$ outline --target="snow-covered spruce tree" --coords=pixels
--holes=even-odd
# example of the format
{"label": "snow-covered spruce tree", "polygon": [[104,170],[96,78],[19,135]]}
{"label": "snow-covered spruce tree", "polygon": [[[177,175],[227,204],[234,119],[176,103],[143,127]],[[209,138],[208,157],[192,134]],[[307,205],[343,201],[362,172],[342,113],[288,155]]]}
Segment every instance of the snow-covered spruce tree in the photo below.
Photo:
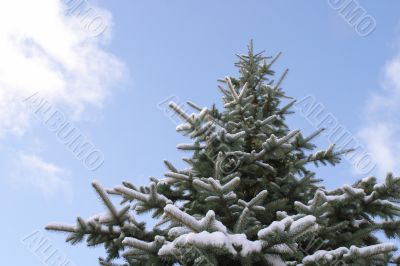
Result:
{"label": "snow-covered spruce tree", "polygon": [[[374,235],[378,232],[383,232],[390,238],[400,237],[400,209],[397,203],[400,198],[400,179],[390,174],[379,184],[374,176],[329,192],[319,185],[314,173],[307,169],[308,164],[338,164],[342,155],[350,150],[335,150],[334,146],[312,153],[315,147],[311,142],[322,130],[317,131],[309,136],[303,136],[299,130],[290,130],[284,121],[293,104],[280,88],[287,71],[276,82],[272,80],[274,72],[270,69],[280,55],[270,58],[254,52],[251,44],[248,54],[238,56],[239,78],[226,77],[219,88],[223,95],[224,109],[220,112],[214,105],[211,109],[201,108],[191,102],[187,103],[195,110],[195,114],[188,114],[172,102],[170,106],[184,121],[176,130],[193,139],[191,143],[178,145],[178,149],[192,151],[191,157],[183,159],[189,166],[181,171],[165,160],[167,171],[164,179],[150,178],[150,184],[145,187],[136,187],[128,181],[106,192],[96,181],[93,186],[106,208],[106,212],[88,219],[78,218],[75,226],[54,224],[46,226],[48,230],[69,232],[67,241],[75,244],[86,238],[88,246],[104,245],[109,256],[105,259],[100,259],[100,265],[117,265],[115,259],[123,257],[126,262],[122,265],[346,265],[383,265],[396,264],[393,254],[396,248],[393,244],[383,243]],[[151,231],[145,228],[145,224],[137,221],[134,216],[150,211],[157,222]],[[117,208],[110,200],[109,195],[115,195],[122,198],[121,208]]]}

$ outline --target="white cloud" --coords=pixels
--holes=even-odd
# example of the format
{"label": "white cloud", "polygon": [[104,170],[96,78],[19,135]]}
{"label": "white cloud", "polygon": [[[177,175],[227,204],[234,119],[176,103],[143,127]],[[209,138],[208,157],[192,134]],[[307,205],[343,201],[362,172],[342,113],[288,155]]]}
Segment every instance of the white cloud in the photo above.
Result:
{"label": "white cloud", "polygon": [[[104,44],[109,36],[109,26],[105,33],[95,38],[87,32],[84,20],[84,12],[80,18],[77,13],[67,16],[68,7],[58,0],[41,0],[37,1],[25,0],[14,0],[12,1],[0,1],[0,135],[7,133],[22,135],[29,125],[29,112],[25,111],[19,101],[31,95],[35,92],[40,92],[41,96],[53,103],[64,107],[73,118],[79,118],[87,106],[101,107],[113,84],[123,76],[124,66],[116,57],[104,50]],[[111,25],[111,15],[107,12],[97,8],[90,11],[95,10],[101,19],[107,26]],[[70,3],[75,1],[64,1]]]}
{"label": "white cloud", "polygon": [[50,198],[63,192],[67,198],[72,198],[72,188],[68,178],[69,175],[67,171],[54,164],[45,161],[36,155],[30,154],[25,154],[24,152],[20,152],[17,159],[14,163],[19,166],[14,166],[10,178],[11,183],[18,187],[27,187],[36,189],[46,198]]}
{"label": "white cloud", "polygon": [[365,123],[359,132],[360,137],[364,140],[369,150],[372,154],[377,164],[377,173],[382,176],[389,172],[399,175],[400,173],[400,97],[400,55],[396,55],[385,64],[383,71],[382,89],[377,93],[371,94],[367,100],[364,113]]}

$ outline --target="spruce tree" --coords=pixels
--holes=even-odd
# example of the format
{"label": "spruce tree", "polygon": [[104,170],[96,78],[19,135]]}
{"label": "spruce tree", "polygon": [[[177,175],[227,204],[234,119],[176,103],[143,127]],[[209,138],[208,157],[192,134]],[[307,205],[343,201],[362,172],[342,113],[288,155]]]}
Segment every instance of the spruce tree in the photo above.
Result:
{"label": "spruce tree", "polygon": [[[351,150],[336,150],[334,145],[316,152],[312,140],[321,133],[322,129],[308,136],[303,136],[299,130],[290,130],[285,120],[295,102],[282,91],[281,84],[288,71],[275,81],[272,66],[281,54],[269,58],[262,53],[254,53],[250,43],[247,55],[238,55],[239,78],[224,77],[219,88],[223,96],[224,110],[218,110],[215,105],[210,108],[202,108],[191,102],[187,102],[195,111],[190,115],[174,103],[169,106],[179,115],[183,122],[176,130],[191,139],[191,143],[178,145],[178,149],[191,152],[190,158],[184,158],[188,168],[179,170],[170,161],[164,161],[167,171],[162,179],[151,177],[148,186],[137,187],[128,182],[106,191],[95,181],[93,186],[106,208],[106,212],[88,219],[78,218],[75,226],[52,224],[47,226],[47,230],[60,231],[69,233],[67,241],[74,244],[86,239],[88,246],[104,245],[108,256],[99,259],[101,265],[117,265],[118,258],[123,258],[123,265],[301,265],[383,265],[396,264],[394,256],[395,245],[383,242],[375,235],[382,231],[388,238],[398,238],[400,234],[400,209],[398,203],[400,196],[400,178],[389,173],[381,183],[374,177],[365,178],[353,184],[329,191],[322,186],[314,173],[308,169],[309,164],[322,165],[339,163],[341,156]],[[156,222],[151,231],[134,218],[149,211]],[[110,195],[120,197],[122,202],[119,208],[111,202]]]}

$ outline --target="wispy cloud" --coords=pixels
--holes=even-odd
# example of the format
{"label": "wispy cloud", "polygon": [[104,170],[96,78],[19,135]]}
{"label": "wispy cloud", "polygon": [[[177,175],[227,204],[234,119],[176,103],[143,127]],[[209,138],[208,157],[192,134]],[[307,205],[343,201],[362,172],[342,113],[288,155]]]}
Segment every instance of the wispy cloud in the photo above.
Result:
{"label": "wispy cloud", "polygon": [[68,198],[72,198],[72,188],[68,178],[69,175],[67,171],[52,163],[45,161],[37,155],[20,152],[15,163],[19,167],[13,167],[13,172],[11,173],[10,180],[13,185],[17,187],[27,188],[33,188],[40,192],[45,198],[50,198],[62,192]]}
{"label": "wispy cloud", "polygon": [[[124,73],[124,64],[113,55],[105,50],[104,45],[109,40],[110,32],[110,26],[101,36],[94,37],[86,32],[77,16],[68,16],[68,7],[63,4],[64,1],[44,0],[39,2],[28,0],[15,0],[13,1],[0,1],[0,135],[7,133],[22,135],[29,125],[29,112],[21,112],[20,100],[27,97],[35,92],[40,92],[44,97],[61,106],[74,118],[79,118],[85,109],[89,106],[101,107],[115,82],[121,79]],[[111,25],[111,14],[106,11],[99,9],[103,19],[107,25]]]}
{"label": "wispy cloud", "polygon": [[360,137],[364,140],[370,151],[374,156],[377,162],[378,169],[378,174],[382,176],[390,171],[400,175],[400,103],[400,51],[399,54],[388,60],[383,69],[382,88],[377,92],[370,95],[365,105],[366,107],[364,111],[365,123],[359,132]]}

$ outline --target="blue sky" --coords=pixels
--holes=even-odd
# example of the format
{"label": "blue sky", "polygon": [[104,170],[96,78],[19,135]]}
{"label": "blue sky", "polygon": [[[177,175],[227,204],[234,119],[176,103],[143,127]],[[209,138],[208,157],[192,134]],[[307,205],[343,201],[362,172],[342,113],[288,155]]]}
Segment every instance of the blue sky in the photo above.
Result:
{"label": "blue sky", "polygon": [[[88,249],[84,245],[72,247],[64,243],[64,236],[42,231],[43,227],[51,221],[74,223],[76,215],[87,217],[104,210],[89,183],[95,178],[106,187],[117,185],[123,180],[145,185],[149,176],[162,177],[164,170],[162,159],[168,159],[178,166],[183,166],[179,159],[184,155],[175,149],[176,145],[185,140],[174,131],[176,125],[166,113],[161,102],[170,97],[181,102],[192,100],[202,106],[221,103],[216,80],[227,75],[236,75],[235,54],[245,52],[250,39],[254,40],[255,48],[273,56],[281,50],[284,54],[276,65],[276,72],[280,73],[287,67],[290,71],[284,85],[287,94],[298,99],[311,95],[366,147],[377,162],[376,174],[392,171],[399,174],[400,146],[398,119],[400,92],[399,1],[389,1],[384,5],[371,1],[358,2],[376,21],[376,28],[370,35],[362,37],[325,1],[166,1],[87,1],[104,23],[104,32],[96,37],[84,30],[85,26],[74,13],[65,15],[62,11],[64,1],[42,0],[41,4],[20,0],[0,4],[0,103],[0,145],[1,195],[0,208],[3,214],[0,224],[0,250],[6,254],[3,258],[3,265],[42,265],[41,260],[21,240],[37,230],[77,265],[97,265],[97,257],[103,254],[102,248]],[[21,101],[37,92],[78,129],[104,154],[104,164],[96,171],[89,171]],[[329,188],[352,182],[363,176],[356,173],[351,163],[344,161],[340,167],[329,167],[316,171]],[[311,132],[315,129],[302,115],[296,114],[289,120],[292,127]],[[317,142],[321,149],[329,144],[327,137],[320,137]]]}

